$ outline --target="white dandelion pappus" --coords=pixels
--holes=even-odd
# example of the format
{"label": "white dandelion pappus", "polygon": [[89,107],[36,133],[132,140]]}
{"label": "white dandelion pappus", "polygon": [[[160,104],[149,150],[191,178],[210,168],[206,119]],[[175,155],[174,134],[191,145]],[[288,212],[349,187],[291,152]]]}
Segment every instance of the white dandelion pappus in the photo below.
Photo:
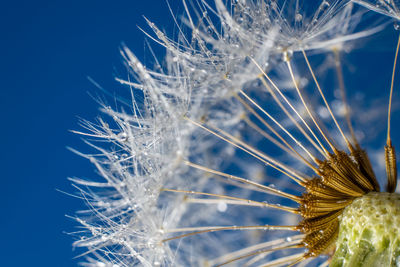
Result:
{"label": "white dandelion pappus", "polygon": [[[314,50],[324,53],[334,46],[372,34],[381,28],[352,32],[360,18],[360,13],[354,13],[347,1],[322,1],[315,9],[302,11],[302,1],[233,1],[229,6],[218,0],[212,4],[202,0],[193,2],[191,6],[184,1],[186,24],[191,35],[184,35],[185,27],[180,27],[179,41],[171,40],[152,23],[148,22],[155,36],[147,35],[167,49],[166,63],[158,63],[156,70],[148,70],[126,47],[122,51],[130,73],[128,79],[117,79],[123,84],[129,86],[132,94],[131,106],[113,109],[104,106],[104,113],[110,116],[111,126],[100,118],[98,124],[83,122],[87,132],[81,134],[107,142],[91,144],[98,153],[86,156],[95,165],[103,181],[99,182],[72,179],[90,209],[77,220],[86,230],[74,245],[88,248],[87,266],[220,266],[228,263],[251,266],[276,266],[292,264],[328,263],[327,259],[315,258],[327,250],[308,244],[305,240],[310,232],[292,233],[300,230],[297,201],[303,200],[294,194],[302,192],[318,160],[316,156],[329,158],[326,148],[330,143],[325,131],[307,101],[307,92],[297,80],[296,67],[292,62],[298,59],[306,60],[307,77],[314,73],[305,51]],[[317,79],[313,76],[305,87],[319,85]],[[323,246],[331,245],[332,236],[321,236],[330,240],[322,242]],[[285,83],[291,83],[291,91],[280,87]],[[274,143],[276,148],[266,148],[266,141]],[[319,101],[326,109],[330,104]],[[328,127],[336,130],[336,125],[332,123]],[[331,111],[328,117],[336,118]],[[320,89],[317,94],[325,97]],[[337,134],[346,141],[346,136]],[[309,240],[318,243],[314,237]]]}
{"label": "white dandelion pappus", "polygon": [[354,0],[352,1],[363,6],[373,11],[393,18],[399,21],[400,17],[400,12],[399,8],[400,6],[400,2],[397,0]]}
{"label": "white dandelion pappus", "polygon": [[[124,49],[123,54],[136,82],[128,82],[132,89],[131,113],[114,111],[108,107],[104,107],[104,113],[112,118],[114,129],[100,118],[98,125],[84,121],[84,127],[90,132],[81,134],[107,141],[111,146],[95,145],[91,144],[98,152],[94,155],[85,155],[96,167],[104,182],[85,181],[80,179],[71,179],[79,188],[82,195],[87,201],[90,208],[89,214],[94,216],[85,221],[78,219],[89,231],[88,235],[82,234],[83,238],[75,242],[75,246],[87,247],[89,251],[97,251],[98,255],[103,253],[102,258],[120,266],[130,266],[135,263],[145,266],[152,266],[157,262],[164,264],[173,262],[173,253],[158,245],[163,237],[162,228],[171,228],[184,210],[179,203],[183,202],[181,196],[169,197],[167,202],[159,196],[162,186],[183,186],[191,175],[195,175],[196,171],[187,172],[187,167],[181,163],[182,158],[186,158],[189,150],[192,155],[196,154],[196,147],[189,147],[190,134],[197,129],[182,119],[188,109],[190,95],[186,85],[187,79],[182,79],[178,64],[170,64],[168,74],[149,72],[128,49]],[[190,111],[195,115],[194,104]],[[165,201],[172,206],[164,205]]]}

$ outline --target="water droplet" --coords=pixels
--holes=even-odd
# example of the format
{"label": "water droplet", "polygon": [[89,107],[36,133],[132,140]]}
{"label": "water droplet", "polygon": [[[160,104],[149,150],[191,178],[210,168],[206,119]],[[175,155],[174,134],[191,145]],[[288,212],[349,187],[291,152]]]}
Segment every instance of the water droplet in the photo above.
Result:
{"label": "water droplet", "polygon": [[296,22],[300,22],[303,18],[303,16],[299,13],[298,12],[295,16],[295,20]]}
{"label": "water droplet", "polygon": [[330,5],[331,4],[327,1],[324,1],[325,6],[329,7]]}
{"label": "water droplet", "polygon": [[396,21],[393,25],[395,30],[399,30],[400,28],[400,26]]}
{"label": "water droplet", "polygon": [[294,52],[290,50],[286,50],[285,52],[284,50],[282,57],[283,55],[283,60],[286,62],[290,61],[292,57],[293,53]]}
{"label": "water droplet", "polygon": [[219,212],[225,212],[227,209],[227,204],[225,202],[222,202],[218,203],[218,204],[217,208]]}
{"label": "water droplet", "polygon": [[122,139],[122,141],[127,141],[128,137],[127,139],[128,136],[126,132],[122,132],[118,134],[118,137]]}

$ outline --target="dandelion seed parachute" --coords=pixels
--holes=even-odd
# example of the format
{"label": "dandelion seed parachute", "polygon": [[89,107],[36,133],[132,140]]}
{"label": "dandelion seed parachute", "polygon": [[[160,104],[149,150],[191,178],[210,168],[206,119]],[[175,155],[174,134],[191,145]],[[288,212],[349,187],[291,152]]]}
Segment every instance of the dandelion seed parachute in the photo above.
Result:
{"label": "dandelion seed parachute", "polygon": [[[154,41],[166,48],[167,54],[163,63],[158,63],[154,70],[143,65],[127,47],[121,51],[129,71],[129,78],[117,78],[120,83],[129,87],[131,92],[130,104],[112,109],[104,103],[103,111],[109,118],[99,119],[97,123],[83,121],[81,134],[106,142],[89,141],[96,153],[83,155],[93,163],[101,178],[98,182],[75,178],[71,179],[89,208],[77,220],[84,228],[74,245],[87,248],[85,266],[221,266],[227,264],[244,266],[278,266],[294,264],[327,264],[326,258],[314,258],[322,253],[330,254],[337,235],[338,217],[354,198],[371,191],[379,191],[379,186],[361,149],[355,146],[351,158],[343,151],[350,140],[331,119],[338,116],[338,110],[323,102],[324,92],[320,89],[319,70],[308,61],[307,53],[336,55],[336,70],[340,78],[339,57],[345,41],[352,41],[373,34],[383,28],[379,26],[362,29],[356,28],[364,13],[354,11],[350,1],[321,1],[319,5],[307,8],[306,2],[290,1],[239,0],[225,3],[221,0],[182,2],[185,9],[184,26],[179,27],[180,36],[177,41],[172,40],[148,20],[152,33],[145,33]],[[312,174],[323,178],[311,179]],[[266,142],[276,144],[271,148]]]}
{"label": "dandelion seed parachute", "polygon": [[357,3],[364,6],[369,9],[387,16],[391,17],[395,19],[400,19],[400,8],[399,10],[400,5],[400,1],[396,0],[353,0],[353,2]]}

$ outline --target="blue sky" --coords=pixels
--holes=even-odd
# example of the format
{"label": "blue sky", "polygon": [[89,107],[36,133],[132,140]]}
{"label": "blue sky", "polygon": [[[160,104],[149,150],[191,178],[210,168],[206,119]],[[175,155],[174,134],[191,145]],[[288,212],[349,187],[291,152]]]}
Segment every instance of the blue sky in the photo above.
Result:
{"label": "blue sky", "polygon": [[[146,1],[132,0],[100,1],[89,0],[81,1],[74,0],[70,1],[26,1],[2,2],[0,9],[0,70],[1,148],[0,159],[2,188],[0,196],[1,202],[1,233],[0,252],[2,266],[76,266],[79,260],[73,259],[80,251],[72,251],[71,243],[74,239],[66,233],[77,230],[74,222],[64,215],[73,215],[75,211],[84,208],[83,202],[56,191],[74,192],[67,178],[77,176],[85,178],[94,177],[93,167],[85,160],[69,151],[67,145],[83,151],[87,148],[77,135],[68,130],[80,129],[78,125],[80,117],[93,121],[99,113],[97,104],[90,95],[100,94],[99,90],[88,80],[89,76],[108,91],[117,93],[121,89],[113,78],[123,69],[122,60],[118,50],[123,42],[141,59],[145,60],[144,55],[145,48],[144,35],[136,26],[147,27],[143,15],[173,34],[173,24],[164,0],[150,0]],[[384,50],[392,54],[393,38]],[[174,6],[173,10],[177,15],[183,11]]]}
{"label": "blue sky", "polygon": [[92,120],[99,114],[98,105],[90,96],[100,93],[87,78],[89,76],[109,91],[117,91],[118,85],[114,80],[116,69],[123,70],[122,60],[119,54],[119,48],[124,41],[141,59],[145,49],[144,36],[136,26],[146,26],[143,14],[164,28],[173,27],[165,1],[156,0],[148,1],[126,0],[108,1],[78,0],[66,1],[3,1],[0,8],[0,70],[1,148],[0,159],[2,188],[0,197],[1,201],[1,231],[0,254],[2,258],[0,266],[76,266],[78,261],[73,259],[80,251],[72,251],[71,245],[73,238],[65,233],[76,230],[76,224],[64,215],[73,215],[75,211],[83,207],[82,202],[57,191],[74,192],[66,177],[94,177],[93,168],[87,161],[69,151],[66,147],[70,146],[84,151],[86,147],[77,135],[70,133],[70,129],[79,129],[78,123],[80,117]]}

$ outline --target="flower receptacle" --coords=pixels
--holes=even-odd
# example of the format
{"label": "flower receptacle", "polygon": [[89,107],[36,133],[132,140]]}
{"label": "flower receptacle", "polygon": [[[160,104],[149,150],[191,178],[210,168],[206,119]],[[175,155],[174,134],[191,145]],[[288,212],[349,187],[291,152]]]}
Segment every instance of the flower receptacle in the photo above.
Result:
{"label": "flower receptacle", "polygon": [[353,201],[353,203],[346,208],[340,218],[340,226],[338,239],[336,245],[337,249],[330,265],[334,267],[343,266],[355,267],[360,266],[400,266],[400,194],[392,193],[372,192]]}

